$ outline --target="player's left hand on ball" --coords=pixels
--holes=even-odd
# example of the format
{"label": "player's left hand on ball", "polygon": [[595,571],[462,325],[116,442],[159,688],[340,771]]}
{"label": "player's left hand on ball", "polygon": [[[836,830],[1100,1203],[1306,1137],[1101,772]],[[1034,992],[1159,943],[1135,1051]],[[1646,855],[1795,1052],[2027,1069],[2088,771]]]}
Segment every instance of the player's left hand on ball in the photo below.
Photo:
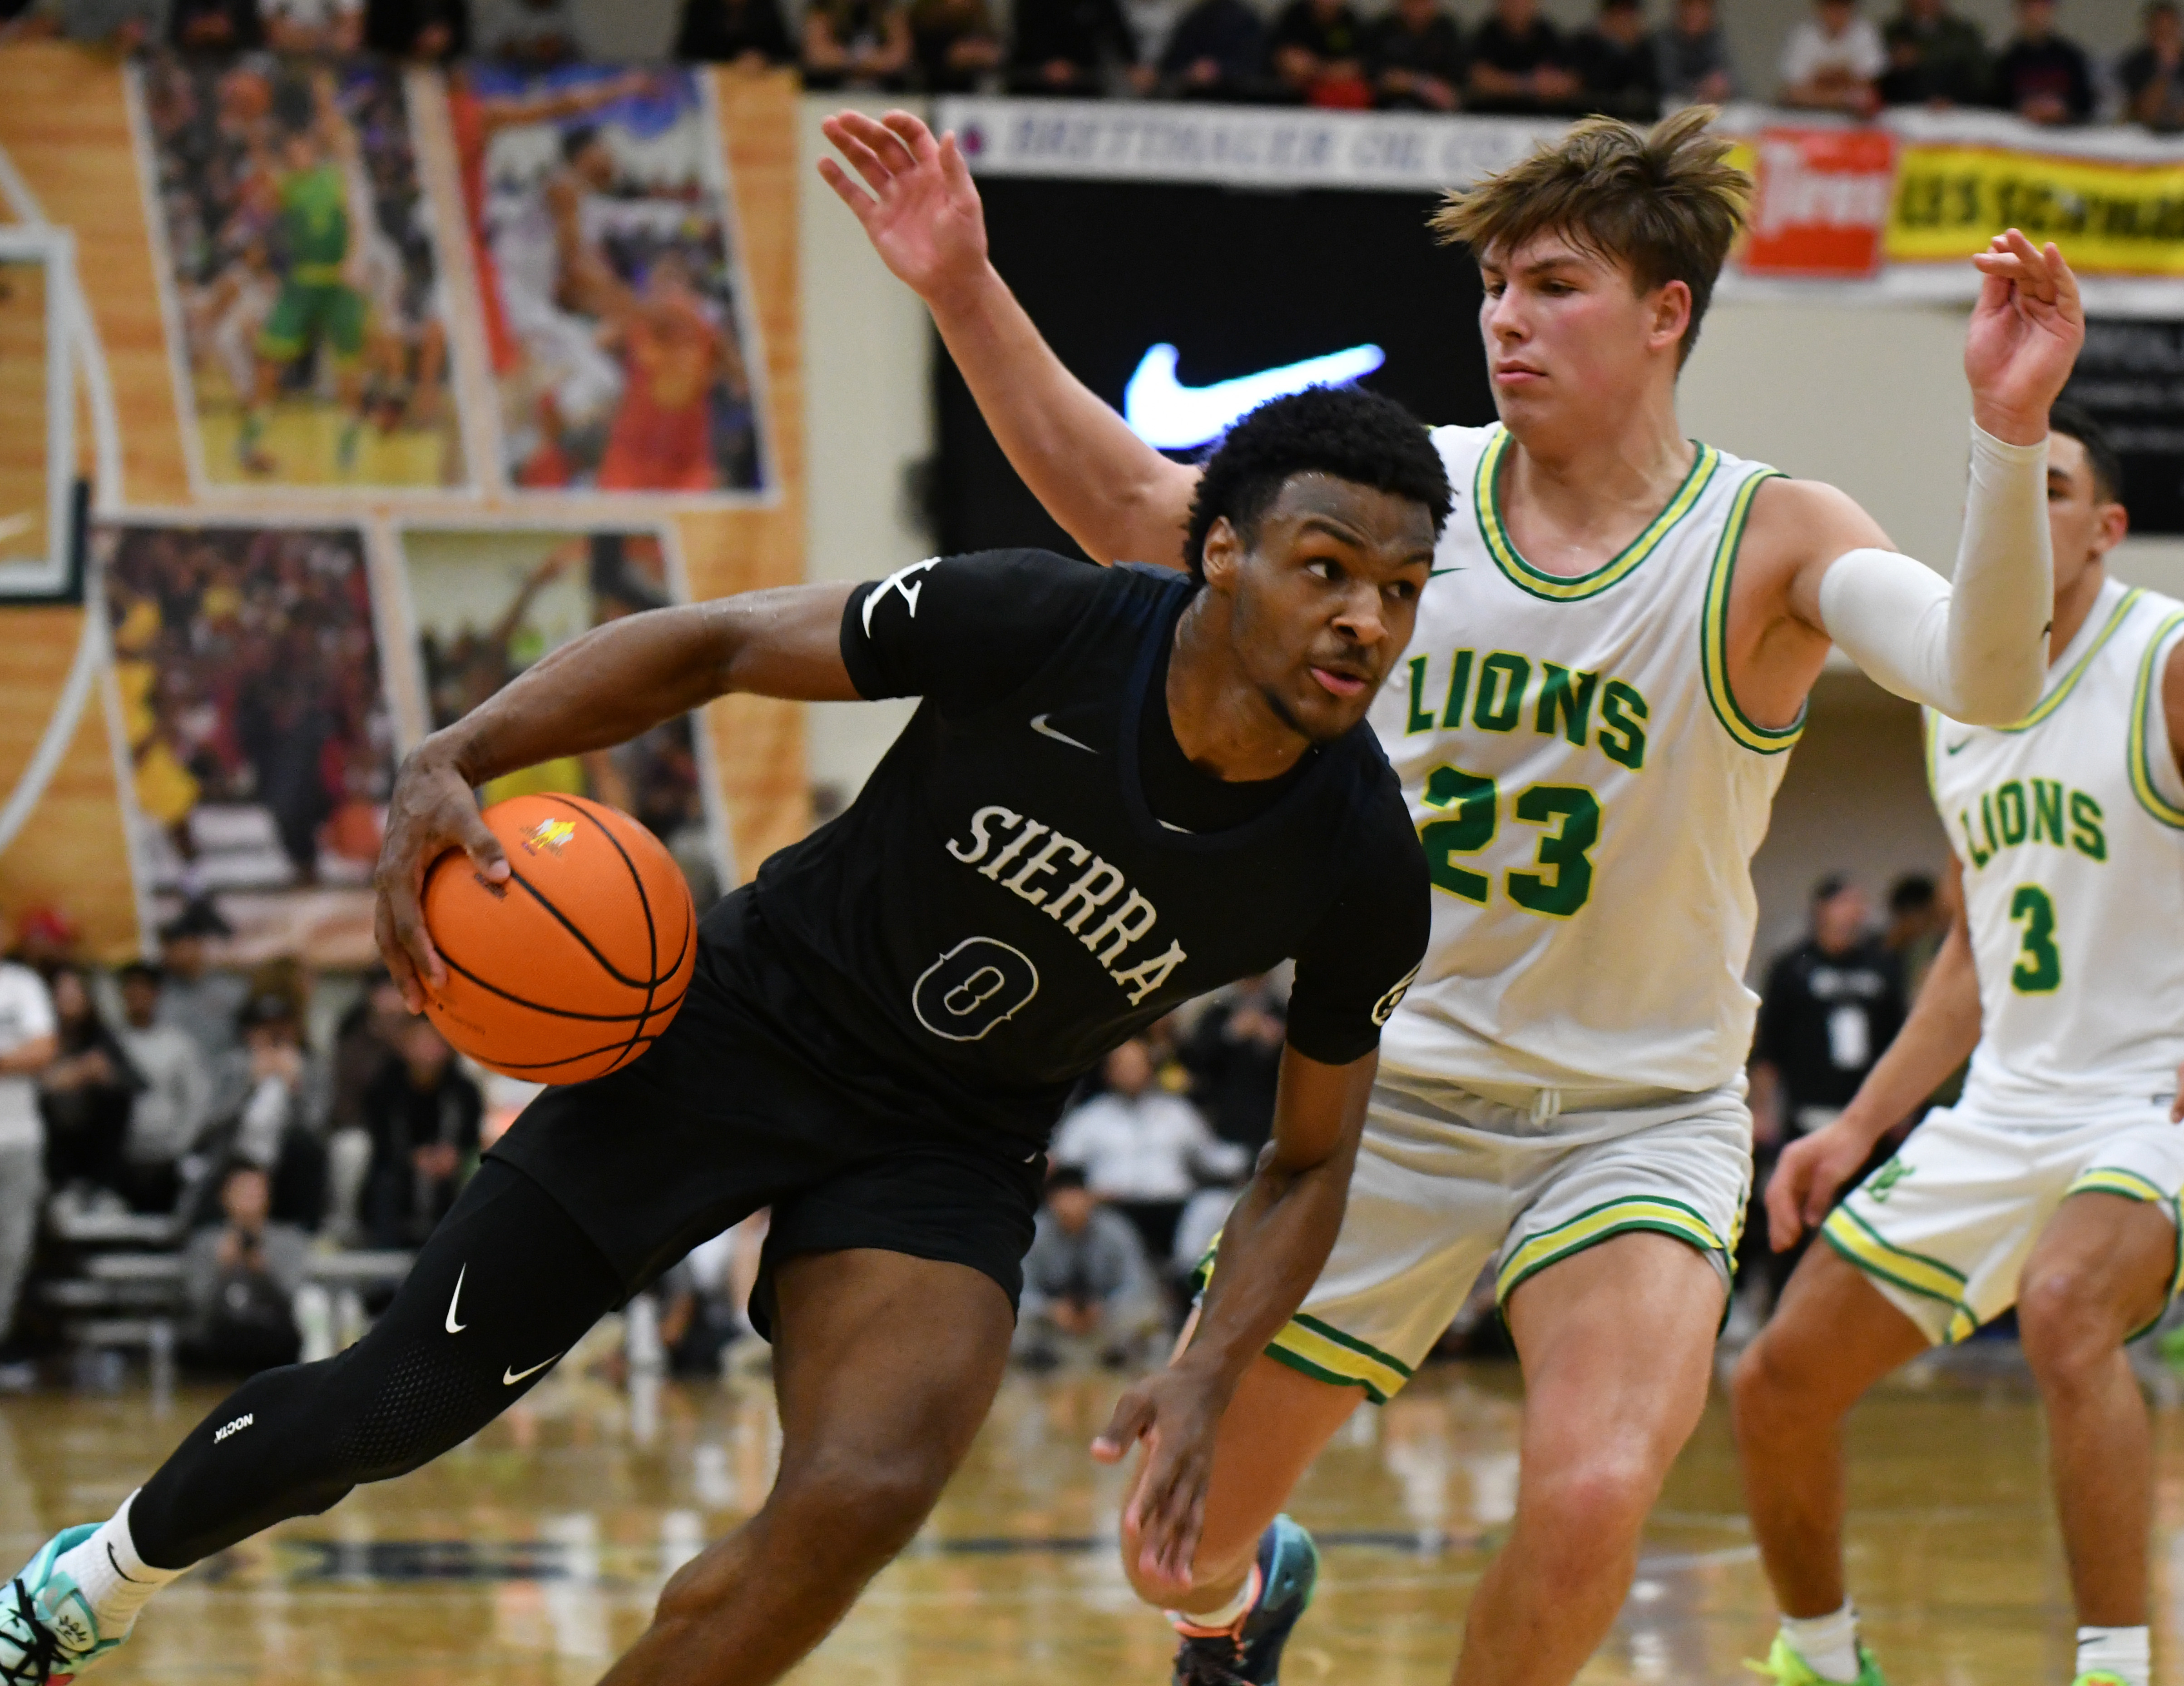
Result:
{"label": "player's left hand on ball", "polygon": [[2013,229],[1994,237],[1988,250],[1973,259],[1984,280],[1968,331],[1964,363],[1973,394],[1975,418],[1986,431],[2012,444],[2035,444],[2045,434],[2048,409],[2063,391],[2085,337],[2085,319],[2076,278],[2053,242],[2036,248],[2021,232]]}
{"label": "player's left hand on ball", "polygon": [[1124,1540],[1135,1543],[1139,1575],[1150,1588],[1164,1596],[1179,1596],[1192,1585],[1192,1566],[1203,1522],[1217,1432],[1227,1396],[1178,1364],[1146,1378],[1123,1393],[1106,1429],[1092,1443],[1093,1456],[1104,1463],[1117,1463],[1142,1439],[1146,1455],[1123,1514]]}
{"label": "player's left hand on ball", "polygon": [[411,1012],[422,1011],[427,992],[445,985],[446,972],[427,932],[421,901],[425,876],[434,862],[451,848],[466,851],[481,877],[494,883],[506,880],[511,871],[499,840],[484,823],[471,787],[451,762],[432,754],[429,744],[404,761],[390,797],[384,839],[375,875],[375,939],[378,951]]}

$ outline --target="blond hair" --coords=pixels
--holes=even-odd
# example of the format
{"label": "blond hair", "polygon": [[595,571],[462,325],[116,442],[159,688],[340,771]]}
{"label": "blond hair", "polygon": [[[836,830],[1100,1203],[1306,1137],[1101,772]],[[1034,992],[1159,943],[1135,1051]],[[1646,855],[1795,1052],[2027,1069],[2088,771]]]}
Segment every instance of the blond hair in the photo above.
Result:
{"label": "blond hair", "polygon": [[1708,131],[1717,109],[1692,105],[1645,130],[1607,116],[1588,118],[1575,124],[1561,141],[1468,187],[1450,191],[1429,223],[1444,243],[1467,243],[1479,255],[1509,250],[1544,232],[1558,233],[1584,251],[1626,265],[1640,293],[1681,279],[1690,289],[1692,306],[1679,358],[1688,357],[1723,264],[1741,224],[1753,184],[1746,174],[1726,162],[1732,143]]}

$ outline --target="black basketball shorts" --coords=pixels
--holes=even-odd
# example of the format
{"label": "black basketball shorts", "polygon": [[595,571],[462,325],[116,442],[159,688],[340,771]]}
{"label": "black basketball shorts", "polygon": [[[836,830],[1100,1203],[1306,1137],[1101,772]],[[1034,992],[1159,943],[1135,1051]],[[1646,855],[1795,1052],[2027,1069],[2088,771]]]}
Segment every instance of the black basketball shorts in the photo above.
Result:
{"label": "black basketball shorts", "polygon": [[1017,1304],[1045,1171],[1044,1154],[1025,1155],[1021,1140],[958,1138],[875,1105],[871,1092],[829,1078],[828,1065],[839,1064],[843,1032],[766,957],[745,890],[707,915],[690,991],[672,1024],[643,1057],[616,1073],[540,1094],[488,1153],[535,1180],[570,1214],[634,1294],[699,1243],[761,1208],[772,1208],[772,1222],[750,1311],[755,1326],[771,1333],[772,1270],[789,1256],[869,1248],[973,1267],[992,1279]]}

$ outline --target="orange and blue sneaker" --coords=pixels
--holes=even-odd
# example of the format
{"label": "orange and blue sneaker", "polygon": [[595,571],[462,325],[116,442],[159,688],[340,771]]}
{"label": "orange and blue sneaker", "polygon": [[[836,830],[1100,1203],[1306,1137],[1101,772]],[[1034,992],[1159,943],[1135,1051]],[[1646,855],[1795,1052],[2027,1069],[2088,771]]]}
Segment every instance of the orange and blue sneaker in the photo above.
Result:
{"label": "orange and blue sneaker", "polygon": [[1233,1631],[1184,1637],[1175,1655],[1171,1686],[1278,1686],[1280,1655],[1294,1627],[1310,1605],[1319,1566],[1317,1549],[1308,1532],[1284,1515],[1277,1516],[1261,1537],[1257,1557],[1261,1586],[1258,1599]]}
{"label": "orange and blue sneaker", "polygon": [[57,1566],[62,1555],[97,1532],[96,1524],[66,1528],[47,1543],[0,1593],[0,1686],[64,1686],[90,1664],[117,1649],[128,1637],[127,1631],[110,1638],[102,1635],[98,1618],[70,1574]]}

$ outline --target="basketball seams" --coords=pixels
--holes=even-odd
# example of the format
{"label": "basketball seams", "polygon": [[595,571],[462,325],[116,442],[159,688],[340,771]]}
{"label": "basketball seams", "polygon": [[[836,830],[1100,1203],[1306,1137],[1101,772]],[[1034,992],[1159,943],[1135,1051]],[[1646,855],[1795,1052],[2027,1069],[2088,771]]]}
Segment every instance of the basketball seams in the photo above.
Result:
{"label": "basketball seams", "polygon": [[[645,1008],[649,1013],[656,994],[660,979],[658,964],[659,951],[657,928],[642,874],[611,827],[599,819],[589,803],[549,794],[545,800],[560,802],[578,812],[600,831],[621,857],[635,889],[646,921],[649,955]],[[633,1031],[629,1047],[633,1050],[638,1033]],[[630,1057],[627,1049],[623,1058]]]}
{"label": "basketball seams", "polygon": [[511,868],[511,881],[526,892],[576,939],[613,980],[633,990],[646,990],[649,995],[653,986],[640,980],[626,974],[615,966],[586,934],[572,921],[540,890],[521,873]]}

